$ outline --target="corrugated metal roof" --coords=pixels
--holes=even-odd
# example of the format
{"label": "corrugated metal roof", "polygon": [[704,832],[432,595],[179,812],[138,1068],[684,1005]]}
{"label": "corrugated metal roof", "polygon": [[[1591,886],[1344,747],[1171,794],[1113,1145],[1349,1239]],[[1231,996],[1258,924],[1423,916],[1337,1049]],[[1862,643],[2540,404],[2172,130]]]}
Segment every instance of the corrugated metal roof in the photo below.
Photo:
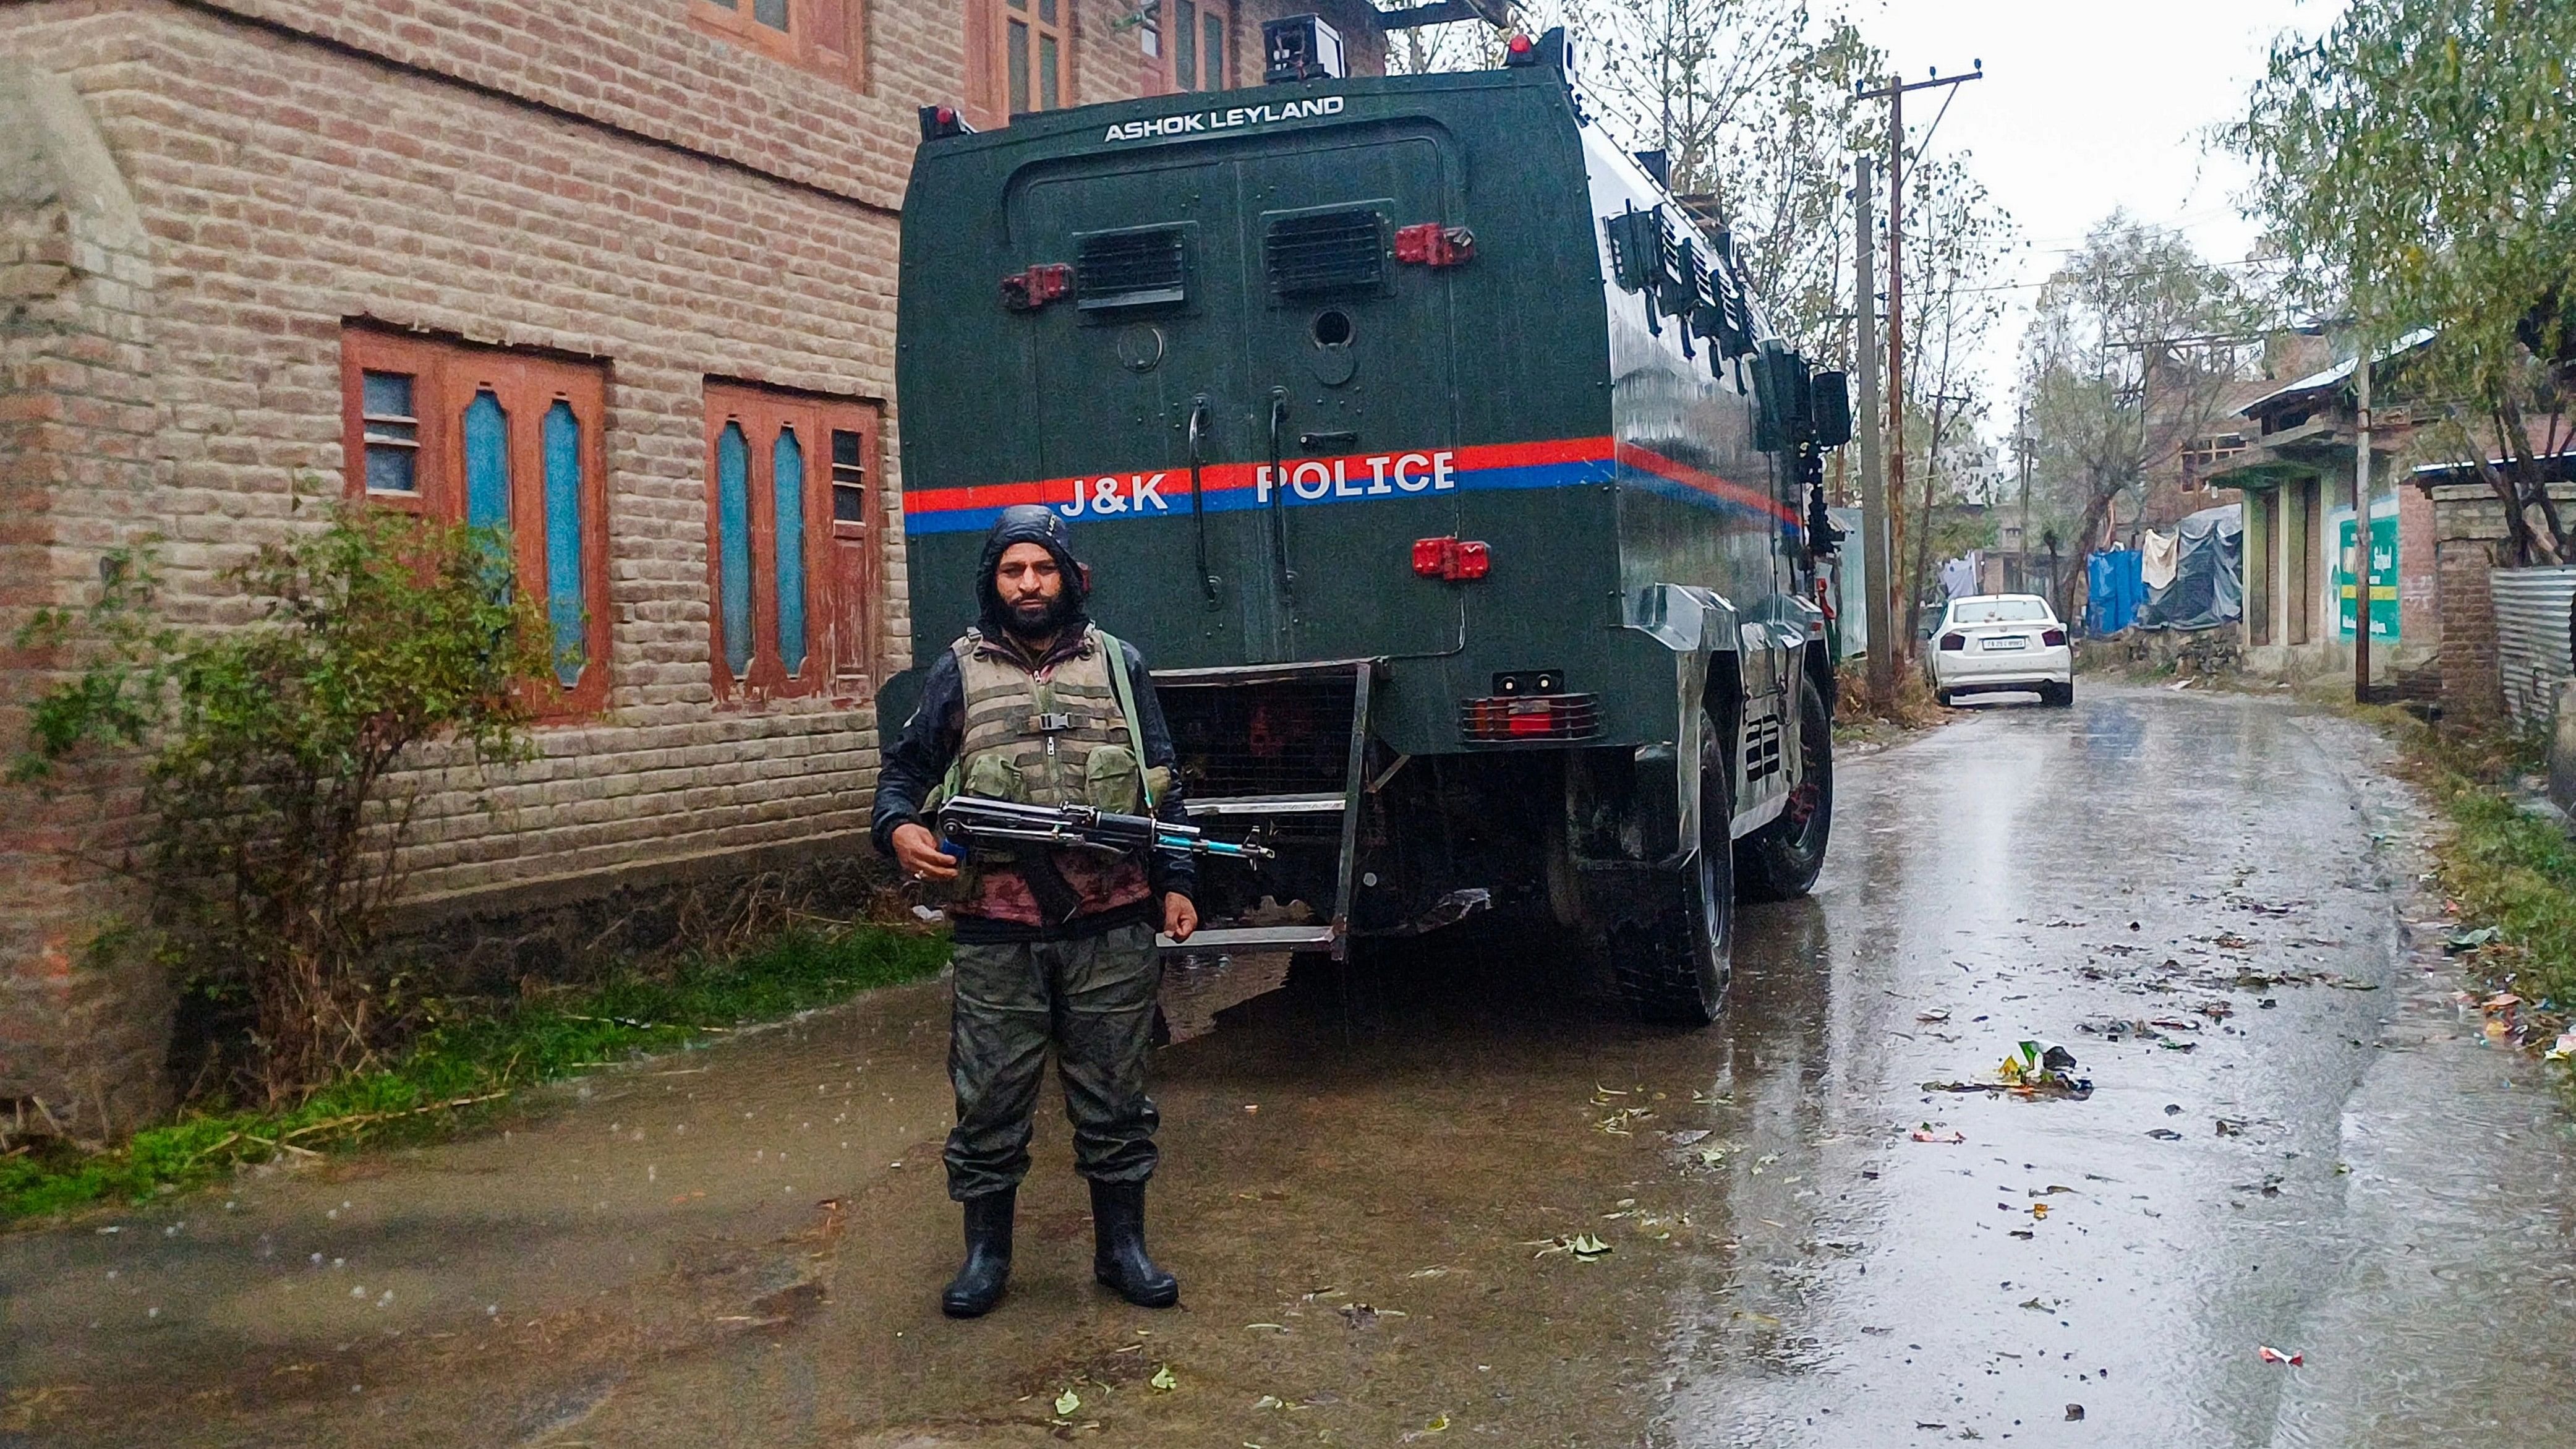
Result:
{"label": "corrugated metal roof", "polygon": [[[2355,363],[2348,361],[2307,376],[2243,405],[2237,415],[2250,417],[2262,406],[2282,398],[2339,384],[2353,374]],[[2405,335],[2375,357],[2374,361],[2385,361],[2430,342],[2438,334],[2432,329],[2418,329]]]}
{"label": "corrugated metal roof", "polygon": [[2497,659],[2501,686],[2509,712],[2524,725],[2545,725],[2551,718],[2560,684],[2576,672],[2576,583],[2576,566],[2492,570],[2490,580],[2497,637]]}

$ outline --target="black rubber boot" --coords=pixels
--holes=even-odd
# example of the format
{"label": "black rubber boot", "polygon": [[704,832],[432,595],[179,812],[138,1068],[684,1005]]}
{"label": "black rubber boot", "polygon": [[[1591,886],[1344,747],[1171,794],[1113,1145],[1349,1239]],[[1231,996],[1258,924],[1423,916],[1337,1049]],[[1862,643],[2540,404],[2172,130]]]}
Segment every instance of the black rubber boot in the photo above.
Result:
{"label": "black rubber boot", "polygon": [[1133,1305],[1150,1308],[1169,1307],[1178,1301],[1178,1284],[1174,1276],[1157,1266],[1148,1256],[1144,1236],[1145,1184],[1091,1183],[1091,1192],[1095,1229],[1095,1277]]}
{"label": "black rubber boot", "polygon": [[966,1200],[963,1204],[964,1232],[967,1251],[965,1262],[942,1296],[942,1310],[952,1318],[976,1318],[988,1312],[1002,1299],[1009,1275],[1016,1190],[1008,1189]]}

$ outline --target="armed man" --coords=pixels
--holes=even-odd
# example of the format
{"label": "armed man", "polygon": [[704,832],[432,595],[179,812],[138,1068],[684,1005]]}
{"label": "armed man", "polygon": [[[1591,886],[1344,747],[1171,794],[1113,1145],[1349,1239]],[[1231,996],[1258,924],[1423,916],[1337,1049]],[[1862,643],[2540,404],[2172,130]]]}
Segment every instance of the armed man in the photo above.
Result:
{"label": "armed man", "polygon": [[1148,1256],[1144,1233],[1145,1185],[1157,1163],[1157,1110],[1146,1092],[1145,1069],[1161,972],[1155,928],[1184,940],[1197,928],[1194,867],[1185,853],[1035,847],[950,853],[929,823],[942,800],[965,797],[1138,813],[1185,826],[1171,741],[1141,656],[1087,619],[1088,573],[1072,553],[1066,522],[1045,505],[1005,508],[984,545],[976,585],[981,620],[928,667],[921,703],[883,760],[873,812],[873,839],[914,880],[946,883],[955,933],[951,1068],[958,1119],[944,1149],[951,1197],[963,1205],[967,1258],[941,1300],[950,1317],[979,1317],[997,1304],[1008,1282],[1017,1187],[1029,1168],[1028,1143],[1048,1046],[1054,1045],[1073,1128],[1077,1170],[1091,1183],[1097,1279],[1139,1307],[1175,1304],[1179,1285]]}

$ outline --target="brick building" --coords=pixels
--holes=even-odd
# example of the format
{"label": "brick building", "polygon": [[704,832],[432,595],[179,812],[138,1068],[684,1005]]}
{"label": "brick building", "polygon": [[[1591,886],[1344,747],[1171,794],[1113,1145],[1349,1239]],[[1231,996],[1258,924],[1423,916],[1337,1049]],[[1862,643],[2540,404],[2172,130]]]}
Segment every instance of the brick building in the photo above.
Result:
{"label": "brick building", "polygon": [[[430,802],[413,865],[420,899],[460,913],[595,893],[659,874],[737,872],[858,847],[874,768],[876,682],[908,664],[892,343],[898,214],[921,103],[958,99],[982,126],[1013,111],[1258,81],[1259,22],[1285,10],[1321,10],[1349,39],[1353,71],[1381,70],[1385,36],[1360,0],[984,0],[22,0],[0,6],[0,601],[0,642],[40,606],[82,603],[107,548],[156,536],[176,611],[195,622],[227,618],[219,573],[318,513],[293,506],[303,486],[443,517],[511,521],[520,582],[546,608],[565,709],[538,732],[540,758],[493,789],[488,814],[461,787]],[[170,989],[112,930],[125,898],[79,857],[112,830],[113,803],[6,787],[0,827],[0,1115],[38,1113],[79,1132],[113,1129],[161,1108]],[[62,661],[24,652],[0,656],[0,744],[24,739],[27,702]]]}

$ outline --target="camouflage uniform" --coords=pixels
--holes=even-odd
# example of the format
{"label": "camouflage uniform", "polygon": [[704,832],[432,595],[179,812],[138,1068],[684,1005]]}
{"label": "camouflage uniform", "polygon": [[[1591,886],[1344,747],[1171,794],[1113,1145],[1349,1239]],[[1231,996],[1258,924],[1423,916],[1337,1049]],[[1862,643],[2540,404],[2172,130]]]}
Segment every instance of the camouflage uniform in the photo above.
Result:
{"label": "camouflage uniform", "polygon": [[1137,923],[1074,939],[957,945],[954,957],[956,1006],[949,1063],[960,1116],[945,1149],[951,1195],[961,1201],[1015,1186],[1028,1171],[1031,1128],[1049,1042],[1055,1042],[1079,1173],[1095,1182],[1142,1183],[1156,1168],[1158,1112],[1145,1089],[1145,1070],[1161,968],[1152,925]]}

